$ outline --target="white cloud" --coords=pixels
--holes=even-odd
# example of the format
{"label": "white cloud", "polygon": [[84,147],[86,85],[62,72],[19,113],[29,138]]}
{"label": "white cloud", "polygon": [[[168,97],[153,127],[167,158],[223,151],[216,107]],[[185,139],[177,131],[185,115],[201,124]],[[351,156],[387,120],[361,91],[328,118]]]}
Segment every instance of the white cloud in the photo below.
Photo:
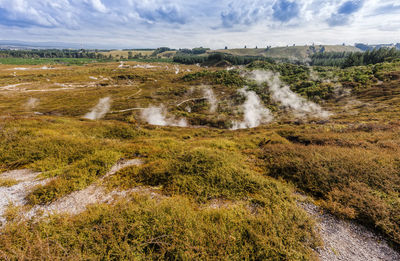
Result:
{"label": "white cloud", "polygon": [[92,7],[97,11],[103,13],[107,12],[107,8],[106,7],[101,1],[102,0],[90,0]]}
{"label": "white cloud", "polygon": [[329,20],[347,0],[255,0],[251,1],[227,0],[216,1],[206,0],[192,1],[176,0],[43,0],[0,0],[0,29],[4,38],[19,40],[81,42],[87,45],[98,44],[116,47],[154,47],[165,45],[176,48],[206,46],[213,48],[255,46],[263,47],[267,45],[308,44],[315,42],[326,44],[365,42],[393,42],[398,41],[400,17],[400,7],[397,0],[366,0],[363,6],[347,16],[342,17],[344,23],[336,23],[336,27],[329,26]]}

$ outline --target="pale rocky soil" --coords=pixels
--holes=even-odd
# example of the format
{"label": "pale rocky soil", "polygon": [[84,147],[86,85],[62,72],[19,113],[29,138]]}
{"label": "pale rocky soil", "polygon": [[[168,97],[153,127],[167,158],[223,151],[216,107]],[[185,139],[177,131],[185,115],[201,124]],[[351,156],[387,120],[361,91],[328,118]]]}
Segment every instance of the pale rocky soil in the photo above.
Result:
{"label": "pale rocky soil", "polygon": [[[57,213],[66,213],[74,215],[85,211],[88,206],[92,204],[105,203],[110,203],[116,199],[127,196],[130,192],[134,192],[134,190],[124,191],[115,191],[107,192],[105,188],[100,184],[104,179],[114,174],[124,168],[132,166],[138,166],[142,164],[142,160],[134,159],[132,160],[123,160],[114,165],[109,172],[95,183],[82,190],[74,192],[48,205],[42,206],[36,206],[29,211],[25,216],[29,218],[36,216],[40,213],[47,215]],[[135,189],[138,191],[141,189],[137,188]],[[142,190],[145,191],[144,187]]]}
{"label": "pale rocky soil", "polygon": [[6,179],[15,180],[19,183],[10,187],[0,187],[0,222],[3,223],[5,222],[4,214],[10,204],[16,206],[22,206],[26,204],[25,198],[34,187],[38,185],[42,185],[48,182],[48,179],[43,180],[36,178],[40,173],[35,172],[28,170],[15,170],[7,172],[0,175],[0,179]]}
{"label": "pale rocky soil", "polygon": [[[31,218],[35,216],[47,215],[54,213],[60,213],[77,214],[83,212],[88,205],[99,203],[109,203],[118,198],[124,197],[130,193],[134,192],[141,193],[145,193],[153,197],[157,196],[156,189],[138,187],[125,191],[114,191],[108,192],[100,183],[107,177],[113,175],[121,169],[131,166],[138,166],[142,164],[142,160],[135,159],[131,160],[123,160],[114,165],[109,172],[95,183],[82,190],[74,192],[50,204],[44,206],[40,205],[35,206],[22,216],[26,218]],[[26,203],[25,197],[37,186],[46,184],[51,179],[38,179],[39,173],[28,170],[15,170],[0,174],[0,179],[14,180],[19,183],[10,187],[0,187],[0,222],[5,223],[4,213],[10,205],[17,206],[24,206]]]}
{"label": "pale rocky soil", "polygon": [[309,214],[316,219],[319,232],[325,246],[317,250],[320,260],[325,261],[376,261],[380,260],[391,261],[400,261],[400,254],[391,248],[389,246],[386,240],[380,236],[363,226],[352,222],[341,220],[328,213],[324,213],[319,207],[309,202],[301,202],[300,205]]}

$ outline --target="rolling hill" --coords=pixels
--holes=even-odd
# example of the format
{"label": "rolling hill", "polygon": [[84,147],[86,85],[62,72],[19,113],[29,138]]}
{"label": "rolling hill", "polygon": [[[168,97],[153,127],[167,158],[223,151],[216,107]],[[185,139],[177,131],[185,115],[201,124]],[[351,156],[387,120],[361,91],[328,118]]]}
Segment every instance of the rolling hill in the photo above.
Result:
{"label": "rolling hill", "polygon": [[251,48],[229,49],[225,49],[210,51],[208,52],[219,52],[233,55],[244,56],[260,56],[273,58],[277,59],[281,59],[296,60],[302,61],[308,58],[313,54],[321,52],[361,52],[361,50],[353,46],[331,45],[316,45],[314,46],[294,46],[284,47],[262,48]]}

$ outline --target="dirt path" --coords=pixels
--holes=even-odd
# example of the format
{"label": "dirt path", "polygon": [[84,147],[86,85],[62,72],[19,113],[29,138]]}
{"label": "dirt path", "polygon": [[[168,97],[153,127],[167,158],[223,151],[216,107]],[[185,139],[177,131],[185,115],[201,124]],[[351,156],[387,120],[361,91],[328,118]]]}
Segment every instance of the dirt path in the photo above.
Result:
{"label": "dirt path", "polygon": [[317,250],[319,256],[322,261],[373,261],[377,260],[394,261],[400,260],[400,254],[391,248],[390,248],[385,239],[361,225],[351,222],[340,220],[332,215],[323,212],[320,208],[313,204],[308,202],[299,203],[305,210],[317,220],[318,227],[321,237],[324,242],[324,247]]}
{"label": "dirt path", "polygon": [[19,90],[17,89],[16,88],[23,85],[27,85],[31,83],[19,83],[17,84],[13,84],[5,86],[0,86],[0,90],[12,91]]}

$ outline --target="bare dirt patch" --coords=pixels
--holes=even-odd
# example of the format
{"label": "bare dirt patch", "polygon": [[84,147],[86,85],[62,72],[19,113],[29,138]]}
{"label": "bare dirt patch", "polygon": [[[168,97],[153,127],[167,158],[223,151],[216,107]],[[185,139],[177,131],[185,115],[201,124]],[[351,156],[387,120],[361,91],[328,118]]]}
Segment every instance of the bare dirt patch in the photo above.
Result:
{"label": "bare dirt patch", "polygon": [[142,188],[136,188],[124,191],[116,191],[107,192],[105,188],[100,183],[107,177],[113,175],[121,169],[132,166],[138,166],[142,164],[142,161],[138,159],[133,159],[131,160],[122,160],[113,166],[108,173],[95,183],[84,189],[79,191],[76,191],[48,205],[42,206],[36,206],[29,211],[25,216],[29,218],[36,216],[40,213],[46,214],[65,213],[71,214],[73,215],[78,214],[86,210],[88,205],[101,203],[112,203],[116,198],[126,197],[129,193],[136,192],[145,192],[151,193],[150,189]]}

